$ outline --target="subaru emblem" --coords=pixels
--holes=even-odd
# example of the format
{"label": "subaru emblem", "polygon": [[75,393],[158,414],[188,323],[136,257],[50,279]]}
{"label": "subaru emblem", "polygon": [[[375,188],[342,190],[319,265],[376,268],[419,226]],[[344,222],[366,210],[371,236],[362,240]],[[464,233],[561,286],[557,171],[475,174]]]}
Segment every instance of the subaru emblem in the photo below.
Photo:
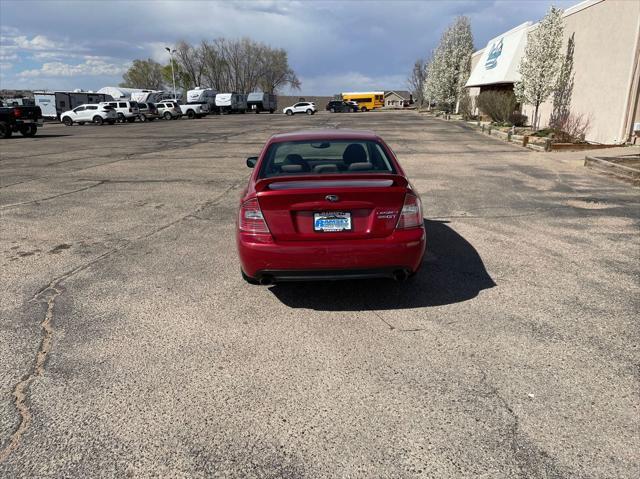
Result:
{"label": "subaru emblem", "polygon": [[326,200],[331,202],[335,202],[339,201],[339,197],[336,195],[327,195],[325,198]]}

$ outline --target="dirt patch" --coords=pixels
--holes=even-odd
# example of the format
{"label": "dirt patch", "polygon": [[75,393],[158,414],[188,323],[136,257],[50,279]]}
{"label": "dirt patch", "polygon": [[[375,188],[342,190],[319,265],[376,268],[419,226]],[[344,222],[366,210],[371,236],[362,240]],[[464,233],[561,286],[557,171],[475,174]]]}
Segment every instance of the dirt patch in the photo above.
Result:
{"label": "dirt patch", "polygon": [[52,254],[58,254],[63,251],[68,249],[72,247],[71,246],[70,244],[61,244],[56,246],[47,253]]}
{"label": "dirt patch", "polygon": [[617,207],[620,205],[609,203],[603,202],[593,199],[595,200],[568,200],[566,204],[575,208],[594,210],[613,208]]}

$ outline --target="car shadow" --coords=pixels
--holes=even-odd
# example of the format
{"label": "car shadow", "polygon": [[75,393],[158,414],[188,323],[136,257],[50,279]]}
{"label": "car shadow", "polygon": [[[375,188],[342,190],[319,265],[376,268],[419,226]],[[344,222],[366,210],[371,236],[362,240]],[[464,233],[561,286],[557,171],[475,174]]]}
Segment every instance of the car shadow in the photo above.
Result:
{"label": "car shadow", "polygon": [[293,308],[304,308],[323,311],[354,311],[399,309],[438,306],[462,302],[476,297],[480,291],[494,287],[496,284],[488,273],[480,256],[472,245],[443,221],[424,220],[427,236],[427,250],[420,271],[412,278],[403,283],[383,279],[375,280],[320,282],[281,283],[273,285],[268,289],[284,304]]}

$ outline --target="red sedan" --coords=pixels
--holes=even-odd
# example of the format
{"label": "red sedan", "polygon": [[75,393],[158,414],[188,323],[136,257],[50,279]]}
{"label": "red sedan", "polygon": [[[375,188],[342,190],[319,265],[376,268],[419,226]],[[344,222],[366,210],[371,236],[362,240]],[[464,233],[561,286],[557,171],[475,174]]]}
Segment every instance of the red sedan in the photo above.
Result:
{"label": "red sedan", "polygon": [[351,130],[311,130],[274,135],[269,139],[258,157],[247,158],[247,166],[254,169],[241,200],[237,226],[237,242],[243,278],[251,283],[269,284],[280,281],[376,278],[384,277],[402,280],[415,273],[420,267],[425,249],[425,235],[420,198],[403,171],[392,151],[382,139],[372,132]]}

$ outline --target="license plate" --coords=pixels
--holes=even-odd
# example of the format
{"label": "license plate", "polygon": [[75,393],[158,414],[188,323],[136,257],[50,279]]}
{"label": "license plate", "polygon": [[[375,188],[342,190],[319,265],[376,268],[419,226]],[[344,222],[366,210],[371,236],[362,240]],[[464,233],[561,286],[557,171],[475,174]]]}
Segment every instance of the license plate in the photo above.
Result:
{"label": "license plate", "polygon": [[351,230],[351,214],[348,212],[321,212],[319,213],[314,213],[314,231],[325,232],[334,232],[347,231]]}

